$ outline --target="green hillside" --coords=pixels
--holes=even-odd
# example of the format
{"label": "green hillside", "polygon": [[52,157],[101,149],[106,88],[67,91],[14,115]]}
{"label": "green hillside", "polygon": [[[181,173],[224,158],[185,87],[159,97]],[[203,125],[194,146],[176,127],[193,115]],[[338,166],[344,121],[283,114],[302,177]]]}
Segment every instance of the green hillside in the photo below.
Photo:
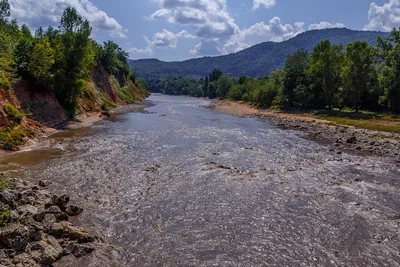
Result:
{"label": "green hillside", "polygon": [[270,72],[283,67],[286,57],[299,49],[305,49],[311,51],[321,40],[328,40],[334,45],[346,45],[357,40],[366,41],[371,45],[375,45],[378,36],[382,36],[386,37],[388,33],[365,31],[357,31],[341,28],[343,29],[330,29],[309,31],[301,34],[292,39],[280,43],[268,42],[262,43],[236,53],[217,57],[206,57],[178,62],[165,62],[155,59],[150,59],[134,60],[130,61],[131,67],[137,66],[137,75],[141,78],[162,78],[170,75],[174,76],[203,77],[209,74],[215,68],[219,68],[223,73],[233,77],[238,77],[244,75],[251,77],[256,77],[267,76]]}

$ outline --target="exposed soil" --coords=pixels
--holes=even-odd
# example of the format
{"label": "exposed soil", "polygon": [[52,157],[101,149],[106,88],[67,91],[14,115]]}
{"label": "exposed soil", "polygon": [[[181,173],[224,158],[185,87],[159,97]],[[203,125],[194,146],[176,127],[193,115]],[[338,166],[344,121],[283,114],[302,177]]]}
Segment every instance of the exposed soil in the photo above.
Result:
{"label": "exposed soil", "polygon": [[284,113],[276,111],[258,109],[246,103],[225,100],[214,102],[209,108],[212,110],[226,114],[243,117],[260,117],[282,128],[300,130],[306,132],[309,137],[314,140],[328,142],[332,144],[332,150],[340,154],[344,150],[352,150],[354,151],[394,157],[400,161],[400,135],[398,134],[356,128],[344,125],[334,124],[330,121],[324,120],[309,116]]}

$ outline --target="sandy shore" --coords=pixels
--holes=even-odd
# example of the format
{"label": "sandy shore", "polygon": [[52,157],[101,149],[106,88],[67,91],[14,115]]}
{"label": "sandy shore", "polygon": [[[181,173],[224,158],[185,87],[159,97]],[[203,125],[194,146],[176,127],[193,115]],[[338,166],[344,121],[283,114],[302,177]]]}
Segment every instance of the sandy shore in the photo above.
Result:
{"label": "sandy shore", "polygon": [[278,111],[266,110],[258,109],[248,104],[241,102],[236,102],[224,100],[214,102],[209,109],[222,113],[242,117],[259,117],[282,128],[287,129],[301,130],[307,133],[308,137],[318,141],[328,142],[332,146],[332,150],[336,151],[339,155],[344,150],[350,150],[372,154],[389,156],[393,156],[398,161],[400,161],[400,134],[354,128],[354,127],[337,124],[310,116],[283,113]]}

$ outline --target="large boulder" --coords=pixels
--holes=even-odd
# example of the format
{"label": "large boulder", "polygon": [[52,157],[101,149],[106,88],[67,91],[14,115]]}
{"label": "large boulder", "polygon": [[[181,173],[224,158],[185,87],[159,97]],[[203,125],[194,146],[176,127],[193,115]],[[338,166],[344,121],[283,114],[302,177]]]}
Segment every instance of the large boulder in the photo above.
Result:
{"label": "large boulder", "polygon": [[63,255],[63,249],[58,242],[54,236],[45,235],[41,241],[32,243],[27,246],[26,252],[38,263],[42,265],[49,265],[55,262],[60,259]]}
{"label": "large boulder", "polygon": [[15,224],[11,224],[1,229],[0,230],[0,247],[8,249],[12,249],[18,251],[23,250],[26,246],[32,234],[32,229],[29,227],[16,223]]}
{"label": "large boulder", "polygon": [[84,228],[74,226],[68,222],[62,221],[64,222],[54,223],[51,229],[50,233],[56,237],[63,238],[68,238],[72,240],[76,240],[80,243],[84,243],[93,242],[96,240],[96,237],[87,232]]}
{"label": "large boulder", "polygon": [[54,215],[57,221],[67,221],[68,219],[68,215],[61,210],[58,206],[52,206],[45,210],[43,210],[34,215],[34,219],[38,222],[42,222],[44,220],[45,216],[46,215],[50,214]]}
{"label": "large boulder", "polygon": [[57,206],[63,211],[65,211],[69,202],[70,198],[66,195],[56,196],[56,195],[52,197],[50,202],[47,205],[46,203],[46,208],[49,207],[53,206]]}

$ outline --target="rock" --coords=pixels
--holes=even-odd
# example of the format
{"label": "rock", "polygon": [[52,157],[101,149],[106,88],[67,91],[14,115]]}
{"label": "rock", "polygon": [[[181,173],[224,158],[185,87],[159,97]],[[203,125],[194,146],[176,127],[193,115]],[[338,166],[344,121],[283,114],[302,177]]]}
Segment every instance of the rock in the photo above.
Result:
{"label": "rock", "polygon": [[29,245],[26,250],[29,255],[38,263],[44,265],[49,265],[55,262],[60,259],[63,255],[63,250],[62,248],[56,239],[52,236],[45,235],[43,239],[43,241],[35,242]]}
{"label": "rock", "polygon": [[47,209],[48,210],[43,210],[40,212],[34,215],[34,217],[35,221],[40,222],[42,222],[47,214],[53,214],[55,217],[57,221],[68,221],[68,215],[61,210],[58,206],[52,206]]}
{"label": "rock", "polygon": [[85,256],[88,254],[89,254],[95,250],[93,247],[88,247],[90,246],[80,244],[76,244],[73,249],[73,252],[72,252],[75,257],[78,258]]}
{"label": "rock", "polygon": [[338,151],[337,154],[340,155],[343,153],[340,151]]}
{"label": "rock", "polygon": [[4,203],[5,204],[10,206],[18,200],[18,195],[10,191],[0,191],[0,202]]}
{"label": "rock", "polygon": [[42,267],[32,259],[31,256],[26,253],[21,253],[23,254],[16,255],[13,259],[13,263],[15,266],[16,267]]}
{"label": "rock", "polygon": [[64,249],[63,253],[65,257],[66,256],[72,254],[74,250],[76,243],[77,242],[72,242],[68,243]]}
{"label": "rock", "polygon": [[83,209],[79,207],[71,205],[67,206],[66,210],[66,214],[68,214],[70,216],[76,216],[82,213],[83,211]]}
{"label": "rock", "polygon": [[58,197],[59,196],[55,196],[57,195],[53,196],[50,202],[51,203],[46,204],[46,208],[53,206],[57,206],[63,211],[65,211],[68,203],[70,199],[67,195],[63,195]]}
{"label": "rock", "polygon": [[46,233],[50,233],[52,225],[56,222],[57,222],[57,220],[54,214],[45,214],[43,221],[41,223],[44,229],[45,234]]}
{"label": "rock", "polygon": [[111,117],[111,113],[107,111],[104,111],[100,114],[107,117]]}
{"label": "rock", "polygon": [[51,185],[52,183],[52,182],[45,180],[40,180],[39,182],[39,186],[43,187],[47,187]]}
{"label": "rock", "polygon": [[354,181],[357,182],[362,182],[362,179],[360,178],[355,178]]}
{"label": "rock", "polygon": [[339,147],[341,145],[338,143],[336,143],[332,146]]}
{"label": "rock", "polygon": [[348,138],[346,142],[350,144],[353,144],[357,142],[357,138],[355,136],[351,136],[353,137]]}
{"label": "rock", "polygon": [[54,223],[51,229],[51,234],[57,237],[69,238],[72,240],[76,240],[80,243],[86,243],[95,241],[96,239],[94,236],[89,233],[84,229],[80,227],[76,227],[71,224],[67,222],[60,222],[58,223]]}
{"label": "rock", "polygon": [[362,148],[363,147],[360,146],[356,147],[356,150],[362,150]]}
{"label": "rock", "polygon": [[11,224],[1,229],[0,230],[0,247],[9,249],[13,249],[17,251],[19,251],[25,248],[28,243],[30,237],[32,233],[28,227],[17,223],[13,224]]}
{"label": "rock", "polygon": [[39,212],[38,208],[29,204],[27,205],[21,206],[17,208],[17,210],[18,214],[22,217],[26,217],[33,216]]}

